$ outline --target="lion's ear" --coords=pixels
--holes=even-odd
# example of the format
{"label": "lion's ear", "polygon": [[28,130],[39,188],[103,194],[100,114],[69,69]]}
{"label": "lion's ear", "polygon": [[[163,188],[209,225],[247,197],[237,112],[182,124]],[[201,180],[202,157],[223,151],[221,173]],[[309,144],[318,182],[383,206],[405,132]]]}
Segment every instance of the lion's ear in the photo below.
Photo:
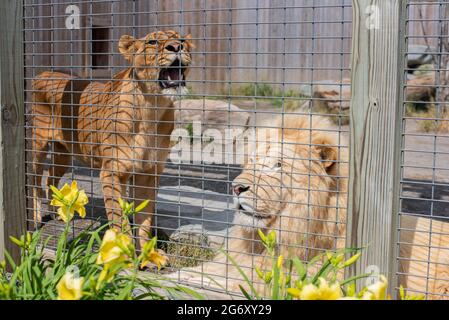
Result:
{"label": "lion's ear", "polygon": [[339,153],[338,147],[335,143],[334,139],[330,137],[326,136],[317,137],[313,142],[320,156],[323,165],[328,173],[332,170],[332,168],[336,166],[338,159],[338,151]]}
{"label": "lion's ear", "polygon": [[189,50],[194,49],[195,49],[196,46],[193,44],[192,39],[192,35],[190,34],[188,34],[183,37],[184,38],[186,43],[188,44],[188,48]]}
{"label": "lion's ear", "polygon": [[125,58],[128,62],[132,62],[132,57],[136,50],[135,44],[137,40],[133,37],[129,35],[124,35],[120,38],[119,43],[119,50],[120,52]]}

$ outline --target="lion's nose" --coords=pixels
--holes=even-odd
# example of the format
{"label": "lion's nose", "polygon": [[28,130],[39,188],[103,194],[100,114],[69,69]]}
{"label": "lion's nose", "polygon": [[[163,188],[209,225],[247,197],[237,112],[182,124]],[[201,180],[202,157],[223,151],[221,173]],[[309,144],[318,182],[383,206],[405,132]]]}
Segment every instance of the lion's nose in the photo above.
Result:
{"label": "lion's nose", "polygon": [[233,190],[235,194],[236,195],[238,196],[243,193],[249,190],[250,188],[249,186],[245,186],[241,184],[240,184],[233,186]]}
{"label": "lion's nose", "polygon": [[173,42],[168,44],[167,44],[165,48],[167,50],[173,52],[179,52],[182,48],[182,44],[180,43]]}

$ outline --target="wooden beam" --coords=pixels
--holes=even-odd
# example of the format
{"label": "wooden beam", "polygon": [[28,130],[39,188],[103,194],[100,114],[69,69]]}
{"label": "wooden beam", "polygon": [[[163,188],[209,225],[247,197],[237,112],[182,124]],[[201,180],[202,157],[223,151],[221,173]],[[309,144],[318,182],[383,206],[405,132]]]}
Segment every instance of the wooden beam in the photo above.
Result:
{"label": "wooden beam", "polygon": [[19,236],[25,232],[25,165],[24,106],[23,29],[22,31],[23,4],[21,0],[10,0],[8,1],[0,1],[0,54],[0,104],[1,110],[0,133],[0,223],[0,259],[3,259],[4,250],[8,251],[14,258],[18,258],[19,253],[16,246],[12,246],[8,236]]}
{"label": "wooden beam", "polygon": [[348,276],[364,274],[368,271],[378,271],[390,279],[390,290],[396,286],[396,260],[397,216],[399,204],[400,143],[401,139],[402,107],[405,41],[404,37],[406,2],[402,0],[353,0],[353,19],[351,112],[350,176],[348,212],[347,245],[351,247],[367,247],[359,261],[348,272]]}

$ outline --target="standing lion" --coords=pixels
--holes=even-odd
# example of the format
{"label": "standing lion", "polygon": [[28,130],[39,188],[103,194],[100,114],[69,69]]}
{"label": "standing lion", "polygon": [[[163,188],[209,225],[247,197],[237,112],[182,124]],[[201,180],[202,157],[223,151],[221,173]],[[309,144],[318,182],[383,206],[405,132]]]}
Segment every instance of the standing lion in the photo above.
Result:
{"label": "standing lion", "polygon": [[128,181],[133,177],[134,197],[139,201],[150,199],[150,205],[135,217],[135,222],[139,227],[140,245],[146,242],[151,227],[154,202],[159,182],[169,148],[170,135],[174,126],[174,115],[173,96],[185,89],[185,82],[191,62],[191,51],[193,47],[189,36],[183,37],[175,31],[157,31],[138,39],[125,35],[121,37],[119,43],[119,51],[132,66],[116,74],[111,81],[105,83],[81,81],[61,72],[43,72],[33,81],[32,130],[33,143],[32,156],[34,216],[36,222],[41,222],[43,212],[41,202],[44,195],[41,185],[48,145],[53,144],[52,160],[46,185],[57,185],[60,179],[70,165],[73,156],[91,168],[99,169],[107,215],[110,221],[119,228],[121,224],[121,210],[118,202],[118,198],[124,198]]}

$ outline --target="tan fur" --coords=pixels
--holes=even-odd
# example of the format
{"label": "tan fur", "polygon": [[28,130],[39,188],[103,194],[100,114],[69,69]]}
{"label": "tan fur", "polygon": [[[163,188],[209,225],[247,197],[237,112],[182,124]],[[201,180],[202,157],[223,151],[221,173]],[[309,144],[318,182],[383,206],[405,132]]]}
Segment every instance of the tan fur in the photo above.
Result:
{"label": "tan fur", "polygon": [[[121,211],[117,200],[125,197],[126,184],[133,176],[134,196],[138,202],[150,198],[151,204],[135,218],[136,224],[140,225],[139,234],[142,244],[148,238],[158,183],[168,151],[170,134],[173,129],[174,113],[171,97],[165,96],[158,81],[160,68],[170,66],[177,58],[187,67],[191,62],[190,51],[192,47],[190,36],[183,38],[174,31],[157,31],[137,40],[127,35],[120,37],[119,50],[125,58],[133,66],[116,74],[112,80],[105,83],[82,81],[60,72],[43,72],[33,81],[34,101],[32,108],[33,165],[34,183],[34,213],[36,222],[41,220],[41,206],[40,201],[43,196],[41,185],[44,161],[47,156],[47,145],[53,143],[52,163],[46,185],[57,185],[60,179],[70,165],[72,155],[90,167],[101,170],[100,176],[108,218],[118,227],[121,219]],[[170,45],[179,48],[177,53],[168,49]]]}
{"label": "tan fur", "polygon": [[[270,142],[266,144],[262,143],[254,149],[250,146],[249,159],[241,175],[236,178],[233,185],[242,184],[250,187],[247,197],[256,199],[253,204],[257,212],[268,216],[263,222],[263,226],[257,223],[236,217],[225,248],[229,255],[254,279],[258,279],[253,269],[257,266],[263,268],[267,263],[265,251],[259,240],[256,229],[260,228],[265,232],[276,229],[278,240],[278,253],[286,257],[297,256],[306,260],[327,249],[333,249],[344,246],[344,224],[346,220],[347,162],[347,148],[338,148],[342,144],[337,133],[330,132],[330,124],[325,118],[302,116],[287,116],[272,126],[285,129],[258,129],[257,139]],[[214,260],[196,268],[181,271],[180,278],[191,283],[200,283],[215,287],[226,287],[232,291],[238,290],[238,285],[243,283],[240,275],[225,254],[219,254]],[[278,161],[282,161],[282,169],[278,172],[270,172],[270,168]]]}
{"label": "tan fur", "polygon": [[[225,249],[230,257],[257,283],[255,287],[262,293],[263,286],[254,270],[255,266],[264,269],[271,264],[256,232],[259,227],[264,231],[276,230],[278,237],[278,253],[286,257],[296,256],[308,261],[321,251],[345,248],[348,163],[348,148],[337,148],[345,144],[332,129],[328,121],[322,118],[316,117],[312,120],[305,116],[286,116],[283,120],[279,120],[274,126],[288,129],[260,129],[264,135],[256,137],[260,141],[266,137],[267,144],[259,147],[251,161],[250,157],[241,174],[233,181],[233,186],[240,184],[251,187],[247,197],[256,201],[252,202],[258,214],[276,213],[260,224],[254,219],[242,219],[237,216],[234,220],[235,226],[231,229]],[[413,294],[431,292],[427,297],[431,299],[440,299],[449,294],[449,223],[442,221],[403,215],[400,220],[399,281]],[[233,292],[240,292],[239,285],[246,285],[237,269],[233,266],[227,255],[220,253],[215,259],[196,268],[182,270],[176,277],[193,284],[226,289]],[[281,157],[282,153],[288,157],[293,155],[297,160],[284,159],[283,176],[263,170]],[[286,149],[281,152],[271,152],[281,145]],[[277,138],[269,139],[277,133]]]}
{"label": "tan fur", "polygon": [[400,227],[399,266],[399,283],[403,284],[412,294],[421,294],[430,293],[426,298],[436,300],[449,298],[449,223],[442,220],[403,215],[400,219]]}

